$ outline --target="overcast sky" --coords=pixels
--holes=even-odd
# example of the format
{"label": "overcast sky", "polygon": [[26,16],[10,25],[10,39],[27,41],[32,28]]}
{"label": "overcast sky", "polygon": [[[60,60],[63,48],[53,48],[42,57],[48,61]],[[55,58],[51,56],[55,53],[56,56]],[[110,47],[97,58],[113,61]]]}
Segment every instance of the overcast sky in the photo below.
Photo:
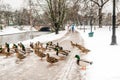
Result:
{"label": "overcast sky", "polygon": [[[26,5],[28,0],[2,0],[2,2],[7,3],[9,3],[12,7],[14,9],[20,9],[22,7]],[[106,13],[111,12],[112,12],[112,1],[109,1],[105,6],[103,12],[108,12]],[[117,10],[115,11],[120,12],[120,9],[118,8],[115,9]],[[118,4],[118,1],[115,3]],[[43,1],[44,0],[42,0],[42,1]]]}
{"label": "overcast sky", "polygon": [[2,3],[6,3],[10,4],[12,8],[16,9],[20,9],[18,8],[22,7],[23,3],[23,1],[27,1],[25,0],[2,0]]}

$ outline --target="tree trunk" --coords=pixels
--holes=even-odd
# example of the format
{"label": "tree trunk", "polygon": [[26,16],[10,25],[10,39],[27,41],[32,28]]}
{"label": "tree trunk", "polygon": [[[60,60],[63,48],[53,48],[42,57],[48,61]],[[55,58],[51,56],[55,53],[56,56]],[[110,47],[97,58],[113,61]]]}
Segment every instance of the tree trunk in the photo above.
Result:
{"label": "tree trunk", "polygon": [[56,22],[54,25],[55,27],[55,34],[59,34],[59,30],[60,26],[59,23]]}
{"label": "tree trunk", "polygon": [[102,28],[102,8],[99,8],[99,28]]}
{"label": "tree trunk", "polygon": [[59,30],[57,28],[55,31],[55,34],[59,34]]}

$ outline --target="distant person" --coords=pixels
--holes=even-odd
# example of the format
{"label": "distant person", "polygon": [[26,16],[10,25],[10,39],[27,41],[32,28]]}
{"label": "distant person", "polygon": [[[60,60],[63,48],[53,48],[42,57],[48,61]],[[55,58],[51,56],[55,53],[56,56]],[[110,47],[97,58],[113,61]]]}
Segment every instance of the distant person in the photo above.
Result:
{"label": "distant person", "polygon": [[75,29],[74,30],[75,26],[76,25],[72,24],[71,27],[73,33]]}

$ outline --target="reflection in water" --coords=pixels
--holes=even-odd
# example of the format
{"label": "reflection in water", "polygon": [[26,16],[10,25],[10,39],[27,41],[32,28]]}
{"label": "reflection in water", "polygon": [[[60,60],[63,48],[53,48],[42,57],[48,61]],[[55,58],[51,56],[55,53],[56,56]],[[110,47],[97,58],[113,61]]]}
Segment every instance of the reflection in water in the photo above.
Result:
{"label": "reflection in water", "polygon": [[[17,42],[26,40],[31,39],[31,33],[29,32],[23,32],[25,33],[20,33],[12,34],[4,35],[0,35],[0,45],[4,44],[5,42],[12,43],[16,43]],[[49,32],[40,32],[34,31],[36,32],[32,32],[32,36],[33,34],[32,38],[39,36],[43,34],[47,34]]]}

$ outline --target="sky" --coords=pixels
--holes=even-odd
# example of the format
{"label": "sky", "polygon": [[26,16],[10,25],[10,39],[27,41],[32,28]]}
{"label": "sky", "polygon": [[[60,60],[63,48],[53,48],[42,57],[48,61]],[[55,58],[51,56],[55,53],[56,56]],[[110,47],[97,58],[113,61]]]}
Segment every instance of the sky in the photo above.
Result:
{"label": "sky", "polygon": [[[111,28],[109,31],[109,26],[107,27],[100,28],[96,27],[96,30],[93,30],[94,34],[93,37],[89,37],[88,34],[90,32],[90,26],[87,26],[89,29],[85,30],[85,33],[84,30],[80,30],[78,27],[77,31],[79,31],[80,35],[80,37],[84,39],[84,46],[92,51],[90,52],[86,55],[86,59],[94,62],[93,63],[91,66],[87,67],[87,70],[82,74],[85,76],[83,80],[120,80],[120,62],[119,64],[120,58],[120,35],[119,37],[120,32],[120,28],[116,28],[116,33],[117,45],[110,45],[111,43],[112,32]],[[30,61],[26,59],[22,64],[24,64],[24,68],[23,65],[16,65],[14,62],[15,58],[11,57],[7,59],[4,59],[1,55],[0,57],[0,62],[1,60],[0,67],[0,75],[5,78],[3,74],[8,73],[10,69],[13,70],[10,74],[14,74],[18,75],[19,74],[23,71],[28,68],[32,67],[34,66],[30,64]],[[40,40],[40,42],[45,42],[51,40],[57,39],[65,35],[66,32],[60,32],[60,34],[58,35],[56,35],[53,33],[47,35],[43,35],[35,38],[31,40],[24,41],[23,43],[26,44],[30,43],[30,41],[37,42],[35,41]],[[35,64],[39,65],[40,63],[40,61],[37,62],[37,60],[35,56],[29,58],[31,59],[35,59],[36,62],[32,62],[35,66]],[[5,31],[3,29],[3,32],[12,32],[10,29],[5,29]],[[22,69],[16,71],[16,70],[18,66],[21,68],[23,68],[23,70]],[[66,69],[69,66],[71,66],[71,62],[69,65],[68,63]],[[28,64],[24,63],[26,62],[29,62]],[[46,63],[43,65],[42,66],[46,65]],[[73,67],[70,69],[74,69]],[[80,71],[81,73],[84,71]],[[54,68],[53,66],[51,69]],[[65,38],[66,39],[70,37]],[[63,74],[59,75],[60,76]],[[62,69],[61,71],[63,71]],[[43,75],[42,77],[44,77]],[[63,80],[65,80],[64,78]],[[74,66],[75,68],[75,65]]]}
{"label": "sky", "polygon": [[[2,0],[2,2],[9,3],[12,7],[14,9],[19,9],[24,6],[25,6],[28,0]],[[112,1],[109,1],[105,6],[103,12],[105,12],[110,13],[108,12],[112,13]],[[120,12],[120,11],[117,7],[116,10],[118,12]],[[118,1],[116,3],[118,6]]]}
{"label": "sky", "polygon": [[22,2],[27,0],[0,0],[4,3],[10,4],[13,9],[19,9],[25,4]]}

